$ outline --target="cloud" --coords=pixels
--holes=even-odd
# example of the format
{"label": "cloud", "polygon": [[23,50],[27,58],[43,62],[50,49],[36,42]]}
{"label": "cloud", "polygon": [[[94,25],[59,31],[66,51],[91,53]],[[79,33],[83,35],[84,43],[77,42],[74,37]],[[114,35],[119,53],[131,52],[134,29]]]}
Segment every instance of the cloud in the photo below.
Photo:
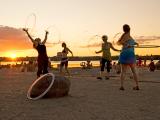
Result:
{"label": "cloud", "polygon": [[93,44],[89,44],[84,46],[80,46],[80,48],[90,48],[99,47],[103,44],[101,43],[91,43]]}
{"label": "cloud", "polygon": [[54,43],[46,42],[46,46],[48,47],[52,47],[56,45],[58,45],[63,43],[65,42],[60,40],[57,42],[52,42]]}
{"label": "cloud", "polygon": [[141,44],[149,43],[157,40],[160,40],[160,36],[137,36],[139,37],[135,37],[138,43]]}
{"label": "cloud", "polygon": [[24,32],[20,29],[6,26],[0,26],[0,52],[4,51],[17,50],[23,50],[30,49],[32,48],[32,44],[29,40],[29,39]]}
{"label": "cloud", "polygon": [[94,35],[90,37],[88,41],[88,44],[87,45],[79,46],[81,48],[90,48],[101,47],[102,43],[102,38],[101,37],[103,36],[99,35]]}
{"label": "cloud", "polygon": [[[139,44],[148,44],[154,41],[160,40],[160,36],[137,36],[135,37],[134,37]],[[90,43],[87,44],[89,45],[80,46],[80,48],[88,48],[101,47],[101,44],[103,43],[98,42],[100,43],[96,42],[92,43],[94,42]],[[119,33],[118,32],[118,34],[119,34]],[[113,42],[113,44],[114,44],[114,43]]]}

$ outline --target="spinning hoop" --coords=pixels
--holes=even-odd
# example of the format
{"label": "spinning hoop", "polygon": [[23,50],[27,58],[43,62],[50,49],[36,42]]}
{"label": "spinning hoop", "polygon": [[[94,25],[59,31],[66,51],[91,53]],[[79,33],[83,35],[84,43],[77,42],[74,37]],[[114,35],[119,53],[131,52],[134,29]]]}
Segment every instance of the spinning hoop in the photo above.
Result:
{"label": "spinning hoop", "polygon": [[46,42],[46,44],[50,44],[55,45],[60,44],[64,41],[61,41],[61,35],[60,30],[55,26],[53,25],[46,28],[46,29],[49,33],[48,37],[48,41],[49,41],[51,42]]}
{"label": "spinning hoop", "polygon": [[90,53],[95,54],[97,54],[95,52],[95,48],[100,47],[101,47],[102,43],[102,39],[100,35],[94,35],[91,37],[90,38],[88,41],[87,47],[90,52]]}
{"label": "spinning hoop", "polygon": [[156,48],[160,47],[160,46],[154,45],[138,45],[140,46],[135,46],[135,48]]}
{"label": "spinning hoop", "polygon": [[114,35],[112,44],[115,45],[117,45],[118,40],[119,40],[123,33],[121,32],[119,32]]}
{"label": "spinning hoop", "polygon": [[28,15],[25,22],[25,27],[23,28],[28,29],[28,30],[32,35],[34,31],[36,26],[36,14],[34,13],[32,13]]}

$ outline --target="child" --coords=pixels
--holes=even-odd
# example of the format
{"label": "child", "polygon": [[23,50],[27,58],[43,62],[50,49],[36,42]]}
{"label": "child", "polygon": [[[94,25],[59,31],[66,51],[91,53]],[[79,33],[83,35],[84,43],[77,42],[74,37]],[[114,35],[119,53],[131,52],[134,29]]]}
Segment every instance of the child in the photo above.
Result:
{"label": "child", "polygon": [[62,69],[65,65],[65,69],[69,76],[70,74],[68,70],[68,59],[67,54],[70,52],[72,55],[73,57],[73,54],[71,50],[66,46],[66,43],[62,43],[62,47],[64,48],[62,51],[62,57],[61,55],[62,59],[61,57],[60,70],[60,74],[63,74]]}
{"label": "child", "polygon": [[[111,56],[110,48],[114,50],[115,51],[120,51],[116,49],[115,49],[111,43],[106,41],[108,40],[108,37],[106,35],[103,35],[102,38],[103,42],[102,45],[102,49],[99,51],[94,52],[97,54],[102,52],[101,67],[100,76],[96,78],[102,80],[102,78],[104,75],[103,76],[104,72],[105,65],[107,62],[107,67],[106,65],[107,69],[108,74],[110,72],[110,69],[111,59],[112,61]],[[109,79],[109,75],[107,74],[107,77],[106,75],[105,79]]]}

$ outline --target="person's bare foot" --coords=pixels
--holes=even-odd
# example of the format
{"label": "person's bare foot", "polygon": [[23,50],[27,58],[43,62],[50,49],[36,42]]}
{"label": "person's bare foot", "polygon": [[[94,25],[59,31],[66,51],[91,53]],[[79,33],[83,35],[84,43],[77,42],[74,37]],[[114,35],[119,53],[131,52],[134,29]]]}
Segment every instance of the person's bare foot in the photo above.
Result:
{"label": "person's bare foot", "polygon": [[136,87],[133,87],[133,90],[140,90],[138,86],[134,86]]}
{"label": "person's bare foot", "polygon": [[97,79],[102,80],[102,77],[97,77]]}
{"label": "person's bare foot", "polygon": [[118,89],[121,90],[125,90],[123,86],[122,86]]}

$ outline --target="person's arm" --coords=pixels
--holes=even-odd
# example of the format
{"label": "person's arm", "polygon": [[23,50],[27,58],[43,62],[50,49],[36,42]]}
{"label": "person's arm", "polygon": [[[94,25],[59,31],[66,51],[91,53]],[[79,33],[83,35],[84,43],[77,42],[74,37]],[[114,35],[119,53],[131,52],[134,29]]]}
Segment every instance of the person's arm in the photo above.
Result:
{"label": "person's arm", "polygon": [[24,28],[23,31],[25,31],[32,42],[33,44],[34,42],[34,40],[28,32],[28,31],[29,30]]}
{"label": "person's arm", "polygon": [[67,49],[72,55],[73,58],[73,53],[68,47]]}
{"label": "person's arm", "polygon": [[45,44],[47,40],[48,35],[48,31],[46,31],[45,37],[42,43],[43,44]]}
{"label": "person's arm", "polygon": [[99,51],[95,51],[96,54],[101,53],[103,51],[101,50]]}
{"label": "person's arm", "polygon": [[135,45],[139,46],[139,43],[135,42]]}
{"label": "person's arm", "polygon": [[121,51],[117,49],[113,47],[113,46],[110,42],[109,45],[110,43],[110,48],[115,51]]}

